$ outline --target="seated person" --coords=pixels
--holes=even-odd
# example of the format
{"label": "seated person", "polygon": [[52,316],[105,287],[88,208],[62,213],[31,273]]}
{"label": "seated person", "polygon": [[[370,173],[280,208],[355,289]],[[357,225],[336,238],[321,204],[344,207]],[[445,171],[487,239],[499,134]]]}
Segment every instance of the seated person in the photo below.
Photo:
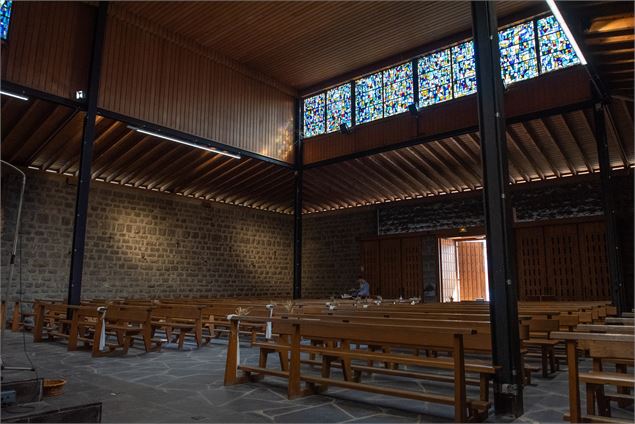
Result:
{"label": "seated person", "polygon": [[360,275],[359,275],[357,280],[359,284],[359,288],[356,294],[359,298],[360,297],[366,298],[370,296],[370,287],[368,282]]}

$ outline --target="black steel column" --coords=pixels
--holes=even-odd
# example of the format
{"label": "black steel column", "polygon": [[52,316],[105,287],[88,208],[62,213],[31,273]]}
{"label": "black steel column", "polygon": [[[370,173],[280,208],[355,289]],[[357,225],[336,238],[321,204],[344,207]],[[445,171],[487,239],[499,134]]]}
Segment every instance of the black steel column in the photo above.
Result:
{"label": "black steel column", "polygon": [[523,373],[520,352],[517,294],[511,207],[508,187],[509,183],[503,94],[504,88],[501,75],[496,14],[494,1],[472,1],[472,11],[478,96],[479,126],[483,167],[484,202],[487,236],[487,252],[493,362],[501,367],[495,376],[494,387],[494,405],[496,414],[512,414],[517,417],[523,413],[522,381]]}
{"label": "black steel column", "polygon": [[84,123],[78,185],[76,199],[70,273],[68,293],[68,304],[80,304],[86,226],[91,175],[91,167],[97,107],[97,102],[103,49],[107,16],[108,2],[101,1],[99,5],[93,39],[93,45],[89,78],[89,86],[87,94],[87,109]]}
{"label": "black steel column", "polygon": [[617,233],[614,198],[614,194],[612,186],[612,173],[610,165],[608,142],[605,119],[604,106],[597,103],[594,107],[595,137],[597,145],[603,203],[606,228],[606,240],[608,257],[609,273],[611,286],[612,302],[617,308],[619,314],[626,310],[625,300],[623,289],[623,280],[621,262],[621,255]]}
{"label": "black steel column", "polygon": [[296,114],[294,122],[294,141],[295,163],[295,177],[294,220],[294,247],[293,270],[293,299],[301,299],[301,285],[302,271],[301,267],[302,257],[302,209],[303,175],[303,164],[302,141],[301,133],[303,128],[302,121],[302,110],[300,101],[296,98],[295,109]]}

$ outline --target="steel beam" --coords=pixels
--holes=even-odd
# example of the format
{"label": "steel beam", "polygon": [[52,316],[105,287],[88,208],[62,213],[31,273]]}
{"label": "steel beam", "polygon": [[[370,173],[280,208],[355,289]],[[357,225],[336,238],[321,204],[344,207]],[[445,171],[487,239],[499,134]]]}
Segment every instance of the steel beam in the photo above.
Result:
{"label": "steel beam", "polygon": [[302,114],[300,101],[296,98],[295,105],[296,116],[294,122],[294,141],[295,163],[295,173],[294,180],[295,187],[294,210],[294,246],[293,269],[293,299],[300,299],[302,295],[301,288],[302,270],[301,266],[302,262],[302,218],[303,172],[303,163],[302,140],[301,134],[302,128]]}
{"label": "steel beam", "polygon": [[102,1],[99,4],[94,32],[87,98],[86,114],[84,124],[82,141],[78,184],[76,198],[70,272],[68,292],[68,304],[76,305],[80,304],[85,240],[89,194],[90,188],[93,147],[95,135],[95,128],[97,113],[97,101],[99,93],[99,85],[108,7],[108,2]]}
{"label": "steel beam", "polygon": [[523,414],[523,368],[521,363],[514,247],[508,165],[506,147],[506,130],[503,95],[504,87],[501,75],[496,13],[494,1],[471,1],[478,91],[477,97],[483,173],[484,201],[487,243],[488,279],[489,285],[493,364],[499,367],[494,379],[494,404],[496,414],[519,416]]}
{"label": "steel beam", "polygon": [[608,142],[606,127],[604,106],[598,103],[594,108],[595,136],[597,145],[602,195],[606,228],[606,240],[612,301],[617,308],[619,314],[626,310],[621,262],[621,254],[617,232],[614,197],[612,178],[612,173],[610,164]]}

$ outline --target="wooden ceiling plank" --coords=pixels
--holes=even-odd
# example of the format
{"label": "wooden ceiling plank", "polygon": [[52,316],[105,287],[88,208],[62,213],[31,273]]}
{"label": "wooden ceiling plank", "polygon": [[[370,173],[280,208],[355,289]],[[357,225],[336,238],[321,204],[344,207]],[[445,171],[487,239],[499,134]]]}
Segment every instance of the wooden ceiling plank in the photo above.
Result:
{"label": "wooden ceiling plank", "polygon": [[624,148],[624,141],[620,133],[617,129],[610,108],[606,107],[605,106],[604,111],[606,116],[609,123],[607,130],[611,131],[613,137],[609,137],[609,140],[614,139],[617,150],[623,165],[625,168],[629,168],[629,162],[627,158],[627,154]]}
{"label": "wooden ceiling plank", "polygon": [[[356,160],[366,164],[364,166],[373,172],[393,187],[395,191],[391,199],[397,198],[403,200],[407,197],[426,196],[425,186],[422,190],[422,183],[417,181],[412,176],[408,174],[400,167],[396,167],[392,161],[389,161],[389,166],[383,163],[387,161],[384,153],[377,155],[361,158]],[[432,187],[429,191],[433,191]]]}
{"label": "wooden ceiling plank", "polygon": [[60,123],[57,127],[47,138],[44,142],[40,144],[37,149],[32,152],[26,160],[25,164],[30,166],[33,162],[39,155],[50,143],[54,139],[58,136],[63,129],[73,121],[79,112],[79,108],[71,110],[70,109],[70,113],[66,119]]}
{"label": "wooden ceiling plank", "polygon": [[365,174],[365,169],[359,169],[359,167],[355,167],[352,163],[346,161],[339,164],[343,168],[347,169],[342,175],[343,180],[349,178],[358,185],[363,188],[370,198],[366,199],[367,200],[378,201],[386,198],[390,198],[391,194],[391,190],[377,181],[377,179],[360,177],[359,174]]}
{"label": "wooden ceiling plank", "polygon": [[582,158],[586,168],[587,172],[592,173],[593,169],[589,160],[579,143],[578,139],[576,138],[571,129],[571,128],[564,115],[557,115],[550,118],[545,118],[545,125],[550,132],[553,133],[553,130],[549,128],[549,120],[557,120],[561,123],[560,127],[568,134],[568,136],[573,142],[578,152]]}
{"label": "wooden ceiling plank", "polygon": [[446,139],[445,140],[441,140],[435,143],[435,147],[439,149],[444,156],[449,160],[454,163],[463,175],[466,180],[468,187],[473,190],[477,185],[481,185],[480,180],[480,176],[474,173],[468,163],[459,155],[455,153],[450,151],[450,141]]}
{"label": "wooden ceiling plank", "polygon": [[[146,137],[134,131],[129,131],[98,155],[94,156],[92,162],[92,178],[99,178],[104,171],[115,161],[124,153],[124,149],[129,142],[133,147],[141,140]],[[130,141],[132,138],[134,141]]]}
{"label": "wooden ceiling plank", "polygon": [[464,142],[456,137],[451,137],[448,139],[451,143],[446,144],[446,148],[452,152],[450,153],[461,157],[461,156],[468,159],[467,163],[463,158],[462,160],[470,170],[470,173],[475,176],[475,181],[478,185],[482,186],[481,168],[480,155],[474,153],[470,150],[464,147]]}
{"label": "wooden ceiling plank", "polygon": [[[93,157],[97,155],[99,150],[99,146],[112,135],[113,132],[118,129],[121,129],[122,123],[118,121],[109,121],[101,120],[101,122],[106,124],[110,123],[105,130],[100,133],[95,139],[93,145],[94,152]],[[82,154],[76,154],[64,163],[59,172],[62,173],[66,172],[73,164],[79,163],[80,158]]]}
{"label": "wooden ceiling plank", "polygon": [[142,142],[137,145],[137,150],[143,150],[138,154],[125,156],[121,163],[115,162],[113,168],[113,173],[106,178],[106,182],[116,181],[123,185],[128,183],[128,177],[133,174],[135,169],[146,167],[146,161],[152,158],[166,149],[167,145],[166,143],[156,143],[147,150],[147,143],[154,138],[149,136],[144,138]]}
{"label": "wooden ceiling plank", "polygon": [[379,165],[373,160],[370,158],[362,158],[355,161],[369,174],[370,177],[378,180],[391,191],[393,196],[397,195],[400,199],[404,199],[403,193],[408,193],[411,195],[418,193],[418,189],[413,191],[411,187],[403,186],[391,179],[391,175],[387,174],[386,170],[383,166]]}
{"label": "wooden ceiling plank", "polygon": [[165,151],[159,150],[156,156],[148,158],[147,162],[148,164],[143,166],[139,166],[132,169],[128,176],[122,178],[121,184],[132,183],[134,187],[139,187],[143,185],[143,181],[153,177],[159,171],[164,169],[162,165],[169,160],[174,161],[174,154],[183,150],[183,146],[175,145],[169,146],[165,145]]}
{"label": "wooden ceiling plank", "polygon": [[205,170],[213,166],[215,162],[219,161],[222,155],[215,155],[210,158],[206,155],[201,155],[201,153],[195,149],[193,149],[176,160],[173,161],[161,171],[152,180],[148,182],[148,188],[153,189],[157,187],[162,186],[170,181],[179,187],[186,178],[191,178],[191,174],[198,175]]}
{"label": "wooden ceiling plank", "polygon": [[217,183],[210,183],[208,184],[204,182],[196,188],[196,192],[205,191],[207,187],[212,187],[212,191],[210,192],[214,197],[218,197],[221,194],[226,195],[227,190],[230,190],[240,186],[242,180],[244,180],[251,175],[258,174],[269,169],[269,164],[259,161],[251,160],[248,167],[242,167],[242,170],[239,170],[240,164],[236,163],[233,171],[228,175]]}
{"label": "wooden ceiling plank", "polygon": [[[422,172],[424,167],[427,172],[423,174],[438,187],[442,187],[442,192],[449,193],[454,190],[461,191],[435,168],[424,155],[429,154],[429,150],[425,149],[423,144],[407,148],[407,150],[411,153],[410,157],[414,158],[419,165]],[[428,172],[430,175],[428,178]]]}
{"label": "wooden ceiling plank", "polygon": [[289,181],[293,179],[293,173],[280,167],[278,170],[265,180],[260,180],[257,182],[252,182],[249,187],[243,188],[240,193],[238,193],[231,197],[230,200],[245,204],[248,206],[252,206],[257,201],[254,199],[264,198],[268,198],[269,194],[274,193],[283,185],[280,183],[289,183]]}
{"label": "wooden ceiling plank", "polygon": [[470,188],[470,184],[462,181],[460,177],[452,171],[434,151],[431,144],[426,143],[414,147],[417,149],[423,150],[430,158],[430,165],[436,172],[447,180],[456,191],[460,192],[464,190],[463,186]]}
{"label": "wooden ceiling plank", "polygon": [[[161,190],[165,190],[169,187],[172,186],[170,191],[179,192],[183,191],[186,195],[192,193],[193,189],[196,185],[209,179],[208,183],[214,182],[223,177],[228,172],[232,170],[232,166],[236,165],[235,161],[225,157],[219,157],[221,163],[205,172],[192,180],[188,181],[187,179],[181,184],[177,185],[167,180],[166,184],[161,186]],[[250,159],[244,158],[239,160],[239,165],[245,165],[249,163]],[[229,171],[224,169],[229,168]]]}
{"label": "wooden ceiling plank", "polygon": [[81,140],[83,133],[83,125],[80,125],[73,134],[64,141],[61,147],[57,149],[55,153],[51,154],[41,167],[42,170],[47,170],[56,162],[66,153],[70,151],[69,147],[74,145],[81,146]]}
{"label": "wooden ceiling plank", "polygon": [[533,131],[530,132],[525,122],[521,122],[518,124],[528,136],[528,140],[533,144],[536,149],[544,159],[549,166],[551,170],[555,176],[559,177],[561,176],[560,172],[550,159],[539,142]]}
{"label": "wooden ceiling plank", "polygon": [[544,131],[547,136],[547,140],[549,140],[563,158],[566,165],[572,175],[577,175],[577,170],[575,166],[571,161],[568,154],[564,150],[559,141],[556,137],[554,133],[550,130],[545,120],[539,119],[534,121],[535,125],[542,125]]}
{"label": "wooden ceiling plank", "polygon": [[519,140],[517,135],[512,127],[508,126],[506,133],[508,138],[518,150],[522,155],[526,161],[530,164],[535,175],[538,175],[541,180],[545,180],[545,176],[541,168],[530,153],[527,150],[521,141]]}
{"label": "wooden ceiling plank", "polygon": [[253,193],[253,188],[262,185],[263,181],[268,180],[275,179],[276,175],[276,166],[271,165],[263,167],[259,170],[251,173],[243,178],[236,184],[231,184],[224,187],[222,185],[218,188],[220,191],[228,189],[229,193],[224,199],[231,202],[235,202],[237,197],[239,197],[243,194],[248,193]]}

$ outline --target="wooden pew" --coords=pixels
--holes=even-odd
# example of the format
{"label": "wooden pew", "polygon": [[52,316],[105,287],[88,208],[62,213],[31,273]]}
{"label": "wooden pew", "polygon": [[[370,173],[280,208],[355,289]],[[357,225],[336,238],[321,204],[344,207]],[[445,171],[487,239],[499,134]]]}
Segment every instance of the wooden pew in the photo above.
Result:
{"label": "wooden pew", "polygon": [[[617,359],[629,361],[632,367],[634,356],[634,350],[635,336],[631,334],[627,335],[623,334],[568,332],[553,332],[552,337],[566,341],[569,379],[569,401],[570,407],[569,414],[563,418],[575,423],[582,422],[619,422],[621,421],[610,417],[610,405],[603,392],[604,385],[612,385],[632,389],[635,380],[632,374],[620,373],[612,373],[603,371],[601,366],[603,358],[613,361]],[[589,356],[593,358],[594,364],[594,370],[588,373],[579,373],[578,366],[578,348],[589,351]],[[587,415],[583,416],[581,411],[579,385],[580,381],[587,385]],[[598,402],[599,415],[595,414],[595,407]],[[626,422],[632,423],[632,419]]]}
{"label": "wooden pew", "polygon": [[[489,407],[489,403],[478,399],[467,399],[465,369],[464,344],[471,344],[470,338],[476,338],[476,331],[471,329],[460,329],[360,324],[301,319],[272,319],[275,333],[280,335],[279,341],[261,344],[261,355],[258,367],[238,364],[238,338],[239,320],[236,316],[232,321],[227,357],[225,384],[230,385],[269,375],[288,379],[288,394],[290,399],[307,393],[323,392],[329,385],[455,406],[455,421],[462,422],[469,418],[483,418]],[[386,362],[411,365],[429,368],[451,370],[454,375],[454,396],[376,386],[361,381],[361,374],[355,375],[352,368],[352,360]],[[351,348],[351,344],[391,344],[414,347],[429,347],[452,351],[452,358],[427,358],[393,353],[375,352]],[[322,361],[321,376],[317,377],[301,372],[301,352],[320,354]],[[267,353],[278,352],[281,359],[281,370],[267,368]],[[339,380],[331,377],[331,363],[340,361],[345,380]],[[332,341],[323,346],[310,346],[300,344],[302,338]],[[400,376],[417,378],[417,372],[411,372]],[[308,384],[306,390],[300,389],[302,381]],[[238,371],[243,371],[244,378],[239,377]]]}
{"label": "wooden pew", "polygon": [[200,347],[203,341],[203,316],[202,314],[204,307],[197,305],[170,304],[168,305],[162,305],[152,308],[152,335],[154,338],[154,334],[157,329],[162,329],[165,333],[168,340],[171,338],[173,332],[178,331],[174,341],[178,341],[178,349],[183,349],[185,339],[187,335],[192,334],[198,347]]}
{"label": "wooden pew", "polygon": [[44,301],[36,301],[34,305],[34,314],[35,318],[33,330],[33,338],[34,342],[42,342],[45,335],[49,341],[53,341],[59,339],[68,339],[70,335],[69,331],[72,323],[72,316],[69,320],[67,315],[70,309],[72,315],[72,311],[66,304],[60,303],[51,303]]}
{"label": "wooden pew", "polygon": [[[152,320],[151,318],[152,308],[141,306],[117,305],[107,305],[104,320],[98,320],[94,333],[95,335],[93,343],[93,356],[97,356],[115,353],[117,349],[121,349],[122,354],[126,354],[133,343],[134,337],[139,337],[142,341],[146,352],[156,351],[160,350],[162,341],[152,338]],[[106,341],[105,345],[108,347],[108,352],[100,352],[94,348],[100,345],[102,334],[102,325],[105,326],[104,331],[107,337],[110,335],[116,337],[116,343]]]}
{"label": "wooden pew", "polygon": [[34,303],[26,301],[15,301],[12,313],[11,330],[14,332],[25,330],[32,330],[34,323],[30,323],[26,322],[26,318],[30,318],[34,319]]}

